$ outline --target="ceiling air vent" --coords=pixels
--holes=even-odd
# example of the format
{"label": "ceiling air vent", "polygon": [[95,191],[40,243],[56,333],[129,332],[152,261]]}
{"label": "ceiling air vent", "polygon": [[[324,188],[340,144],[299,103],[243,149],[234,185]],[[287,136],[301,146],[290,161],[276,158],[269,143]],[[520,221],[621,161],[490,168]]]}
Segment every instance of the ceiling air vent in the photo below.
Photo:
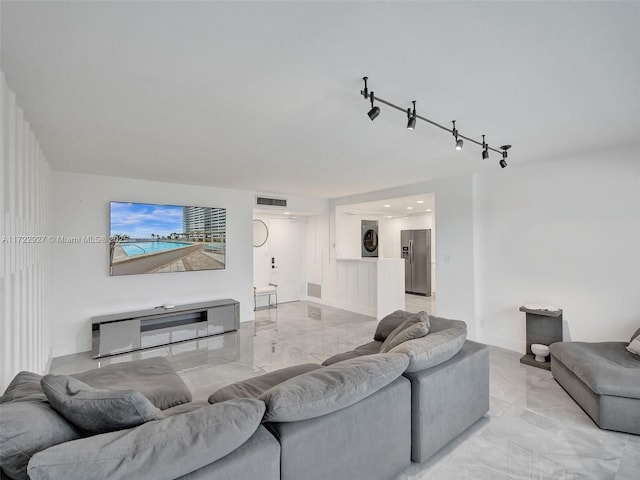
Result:
{"label": "ceiling air vent", "polygon": [[260,196],[256,196],[256,204],[265,206],[286,207],[287,205],[287,200],[285,199],[272,198]]}

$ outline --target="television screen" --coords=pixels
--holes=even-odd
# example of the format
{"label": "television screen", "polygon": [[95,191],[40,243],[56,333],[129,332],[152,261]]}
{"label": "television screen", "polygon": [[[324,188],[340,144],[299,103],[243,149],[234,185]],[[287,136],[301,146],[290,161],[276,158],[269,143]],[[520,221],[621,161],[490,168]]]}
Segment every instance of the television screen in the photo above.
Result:
{"label": "television screen", "polygon": [[222,208],[162,205],[136,203],[110,202],[110,275],[120,275],[225,269],[226,238],[226,209]]}

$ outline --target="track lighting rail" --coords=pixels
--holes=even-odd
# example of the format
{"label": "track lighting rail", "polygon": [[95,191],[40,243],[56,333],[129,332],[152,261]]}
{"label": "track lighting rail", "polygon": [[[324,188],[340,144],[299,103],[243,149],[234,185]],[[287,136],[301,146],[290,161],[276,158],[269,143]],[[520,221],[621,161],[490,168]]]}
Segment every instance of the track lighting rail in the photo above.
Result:
{"label": "track lighting rail", "polygon": [[[411,117],[412,116],[440,129],[443,130],[456,137],[456,140],[463,139],[479,146],[483,148],[483,152],[482,159],[488,158],[488,150],[492,151],[501,155],[500,165],[503,169],[506,165],[507,151],[512,145],[504,145],[497,149],[488,145],[484,139],[484,134],[482,141],[478,141],[472,138],[466,136],[459,133],[455,126],[455,121],[453,121],[453,128],[449,128],[425,117],[415,113],[415,100],[413,103],[413,113],[405,107],[401,107],[391,102],[374,95],[373,91],[369,92],[367,85],[368,77],[363,77],[364,83],[364,88],[360,93],[365,99],[370,100],[372,109],[369,113],[369,117],[373,120],[378,116],[380,112],[378,107],[376,112],[372,115],[373,110],[377,108],[374,105],[374,101],[383,104],[399,111]],[[455,148],[459,150],[462,148],[461,144]]]}

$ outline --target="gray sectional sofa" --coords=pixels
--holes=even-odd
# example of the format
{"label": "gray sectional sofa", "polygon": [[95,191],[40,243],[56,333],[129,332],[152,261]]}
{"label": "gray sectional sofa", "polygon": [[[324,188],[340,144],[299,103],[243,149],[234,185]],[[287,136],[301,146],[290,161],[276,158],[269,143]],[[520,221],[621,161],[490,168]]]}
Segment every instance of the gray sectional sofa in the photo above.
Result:
{"label": "gray sectional sofa", "polygon": [[[558,342],[550,346],[552,375],[557,381],[600,428],[640,435],[640,354],[631,352],[627,342]],[[631,337],[629,345],[640,335],[640,328]]]}
{"label": "gray sectional sofa", "polygon": [[466,340],[466,325],[462,322],[398,311],[381,320],[373,342],[325,361],[323,365],[310,364],[298,365],[233,384],[212,393],[208,402],[193,402],[186,386],[163,357],[106,367],[72,376],[40,376],[23,372],[16,377],[0,400],[0,465],[3,475],[16,479],[137,478],[308,480],[384,480],[394,478],[413,461],[422,462],[489,411],[488,348]]}

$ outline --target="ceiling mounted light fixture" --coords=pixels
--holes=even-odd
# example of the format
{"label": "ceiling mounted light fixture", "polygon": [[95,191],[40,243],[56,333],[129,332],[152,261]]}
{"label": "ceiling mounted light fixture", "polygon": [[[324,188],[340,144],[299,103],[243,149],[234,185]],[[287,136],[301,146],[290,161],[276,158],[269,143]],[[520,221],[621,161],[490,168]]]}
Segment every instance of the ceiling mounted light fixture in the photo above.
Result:
{"label": "ceiling mounted light fixture", "polygon": [[483,150],[482,155],[482,159],[485,160],[489,158],[488,145],[485,141],[485,135],[482,135],[483,140],[482,142]]}
{"label": "ceiling mounted light fixture", "polygon": [[[485,159],[489,158],[489,149],[503,156],[499,163],[503,169],[507,166],[506,160],[507,156],[506,151],[512,146],[506,145],[499,150],[488,145],[485,140],[485,135],[482,135],[482,142],[460,134],[455,125],[455,121],[453,121],[453,128],[451,129],[425,117],[417,115],[415,107],[416,101],[413,101],[413,111],[406,109],[381,98],[377,97],[375,99],[379,104],[383,104],[390,107],[407,114],[408,120],[407,129],[414,130],[417,119],[421,120],[452,134],[456,140],[456,150],[462,150],[463,146],[463,140],[467,141],[482,147],[482,158]],[[368,91],[367,81],[369,77],[363,77],[364,83],[364,88],[360,93],[366,99],[371,101],[371,109],[368,113],[369,119],[374,120],[380,113],[380,107],[374,106],[374,93]]]}
{"label": "ceiling mounted light fixture", "polygon": [[459,138],[458,131],[456,127],[456,121],[454,120],[452,121],[453,125],[452,133],[456,140],[456,144],[455,147],[458,151],[462,150],[463,146],[463,140]]}
{"label": "ceiling mounted light fixture", "polygon": [[408,107],[407,112],[408,121],[407,128],[409,130],[415,130],[416,122],[416,101],[413,101],[413,113],[411,113],[411,111]]}

